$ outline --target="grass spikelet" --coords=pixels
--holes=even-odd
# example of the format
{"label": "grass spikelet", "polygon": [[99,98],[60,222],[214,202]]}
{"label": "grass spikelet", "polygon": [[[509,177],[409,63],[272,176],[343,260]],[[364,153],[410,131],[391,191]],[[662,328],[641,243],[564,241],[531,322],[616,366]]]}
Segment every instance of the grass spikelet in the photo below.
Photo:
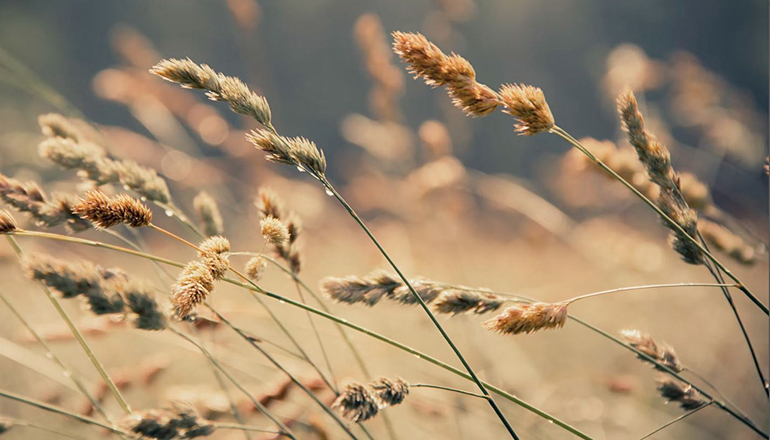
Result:
{"label": "grass spikelet", "polygon": [[376,272],[366,277],[349,276],[340,278],[334,277],[330,277],[326,278],[321,281],[321,290],[326,296],[335,301],[351,304],[362,303],[368,306],[372,306],[376,304],[386,295],[391,293],[403,284],[384,272]]}
{"label": "grass spikelet", "polygon": [[563,327],[567,319],[567,304],[562,302],[560,303],[544,303],[518,304],[508,308],[501,314],[489,320],[484,323],[487,329],[505,334],[511,334],[532,333],[540,330],[549,329],[555,329]]}
{"label": "grass spikelet", "polygon": [[506,108],[505,112],[516,118],[518,122],[515,126],[515,130],[520,134],[529,136],[548,131],[553,127],[555,123],[553,115],[541,89],[533,86],[518,84],[507,84],[502,86],[499,93]]}
{"label": "grass spikelet", "polygon": [[262,236],[270,243],[277,246],[279,245],[283,245],[288,242],[290,237],[288,229],[285,224],[275,217],[265,217],[260,222]]}
{"label": "grass spikelet", "polygon": [[78,128],[67,118],[60,114],[54,113],[50,113],[48,114],[43,114],[38,117],[38,122],[44,135],[48,137],[57,137],[67,139],[71,139],[75,142],[79,142],[82,138],[82,134]]}
{"label": "grass spikelet", "polygon": [[[638,330],[623,330],[621,333],[624,339],[633,347],[662,364],[677,372],[681,372],[683,367],[674,349],[667,344],[657,342],[649,335],[643,333]],[[639,357],[644,361],[647,359]]]}
{"label": "grass spikelet", "polygon": [[441,86],[446,86],[455,106],[462,109],[467,115],[476,117],[487,115],[496,109],[499,104],[497,96],[493,90],[475,80],[476,74],[471,64],[464,58],[456,54],[448,56],[441,51],[437,46],[426,39],[422,34],[401,32],[397,31],[392,34],[394,40],[393,49],[400,58],[409,65],[408,71],[418,78],[423,78],[428,85],[436,87]]}
{"label": "grass spikelet", "polygon": [[10,213],[6,210],[0,210],[0,234],[6,234],[14,232],[18,229],[17,224],[15,220]]}
{"label": "grass spikelet", "polygon": [[345,389],[332,404],[332,408],[338,409],[343,417],[351,421],[356,423],[368,420],[376,416],[379,411],[379,406],[376,399],[368,389],[363,385],[356,383],[347,384]]}
{"label": "grass spikelet", "polygon": [[246,135],[246,139],[258,149],[266,153],[266,159],[272,162],[290,165],[294,165],[306,169],[320,176],[325,175],[326,163],[325,155],[313,142],[301,137],[289,138],[278,135],[268,130],[260,129],[262,130],[253,130]]}
{"label": "grass spikelet", "polygon": [[92,224],[72,212],[72,205],[78,200],[75,195],[59,193],[53,194],[50,201],[45,195],[38,185],[34,182],[23,183],[0,174],[0,199],[18,211],[29,213],[35,220],[38,225],[48,227],[54,227],[64,223],[73,232],[79,232],[90,228]]}
{"label": "grass spikelet", "polygon": [[142,411],[137,411],[123,419],[118,423],[122,428],[142,438],[165,440],[169,440],[177,438],[183,438],[187,439],[212,435],[216,429],[214,425],[199,416],[191,406],[178,402],[168,409],[154,409]]}
{"label": "grass spikelet", "polygon": [[156,171],[132,161],[125,160],[115,162],[115,167],[120,183],[129,189],[134,191],[141,196],[148,200],[166,204],[170,202],[171,198],[169,190],[165,180],[160,177]]}
{"label": "grass spikelet", "polygon": [[[696,212],[689,208],[681,196],[676,190],[664,187],[661,187],[658,201],[658,205],[663,212],[676,223],[679,224],[690,237],[697,237],[697,224],[698,218]],[[699,265],[704,263],[705,258],[701,250],[679,231],[666,221],[666,226],[672,230],[670,240],[670,244],[675,251],[680,254],[682,260],[690,264]]]}
{"label": "grass spikelet", "polygon": [[205,240],[198,245],[200,252],[199,252],[201,256],[209,256],[213,254],[223,254],[229,252],[231,247],[228,239],[222,236],[213,236]]}
{"label": "grass spikelet", "polygon": [[257,256],[252,258],[247,262],[245,267],[245,271],[247,275],[252,281],[257,282],[261,280],[265,270],[267,266],[266,260],[261,256]]}
{"label": "grass spikelet", "polygon": [[706,404],[699,392],[690,385],[668,377],[662,377],[658,382],[658,389],[662,397],[669,402],[675,402],[679,404],[681,408],[687,411],[696,409]]}
{"label": "grass spikelet", "polygon": [[133,324],[137,329],[154,331],[157,330],[164,330],[167,326],[167,322],[164,314],[148,288],[142,285],[130,285],[125,291],[124,294],[128,308],[136,315]]}
{"label": "grass spikelet", "polygon": [[193,203],[194,209],[203,227],[204,233],[209,237],[223,234],[224,230],[222,217],[218,206],[215,200],[207,192],[202,191],[194,198]]}
{"label": "grass spikelet", "polygon": [[150,70],[151,73],[187,88],[207,90],[206,96],[213,101],[220,101],[228,103],[233,112],[252,117],[265,126],[269,126],[271,122],[271,113],[270,108],[265,98],[251,91],[241,80],[218,73],[205,64],[198,65],[189,59],[181,60],[171,58],[161,61]]}
{"label": "grass spikelet", "polygon": [[88,178],[99,184],[104,184],[116,180],[117,174],[114,162],[106,157],[105,151],[99,146],[90,142],[77,142],[71,138],[51,137],[43,141],[39,146],[38,150],[40,156],[51,161],[65,169],[79,170]]}
{"label": "grass spikelet", "polygon": [[505,300],[497,295],[484,292],[474,292],[462,290],[449,290],[442,293],[434,303],[434,310],[438,313],[456,315],[462,313],[467,313],[482,314],[497,310],[504,304]]}
{"label": "grass spikelet", "polygon": [[99,190],[91,190],[85,194],[77,204],[73,206],[73,212],[92,222],[96,228],[107,229],[122,223],[135,228],[150,225],[152,218],[152,213],[149,208],[126,194],[121,194],[111,198]]}
{"label": "grass spikelet", "polygon": [[369,384],[376,394],[376,395],[383,403],[389,406],[393,406],[402,403],[410,391],[409,384],[401,378],[392,381],[383,377]]}
{"label": "grass spikelet", "polygon": [[176,315],[179,319],[184,318],[194,311],[196,307],[204,301],[213,290],[214,286],[214,278],[208,265],[200,261],[190,261],[184,268],[179,275],[172,289],[172,296],[171,301],[175,309]]}

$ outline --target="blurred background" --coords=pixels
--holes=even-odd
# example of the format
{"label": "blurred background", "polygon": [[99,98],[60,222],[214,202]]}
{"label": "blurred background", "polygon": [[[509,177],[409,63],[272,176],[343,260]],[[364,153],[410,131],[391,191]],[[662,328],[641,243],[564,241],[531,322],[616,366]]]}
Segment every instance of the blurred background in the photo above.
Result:
{"label": "blurred background", "polygon": [[[420,31],[446,52],[458,52],[473,64],[479,81],[495,89],[507,82],[541,86],[558,123],[644,191],[650,190],[619,127],[614,98],[624,85],[634,88],[650,129],[669,147],[689,203],[711,227],[711,243],[720,258],[767,304],[768,300],[768,205],[766,172],[768,103],[768,2],[754,0],[738,1],[555,2],[462,0],[388,1],[317,0],[312,2],[251,0],[127,2],[4,0],[0,7],[0,171],[11,178],[37,181],[47,191],[81,192],[90,185],[38,156],[38,114],[54,112],[86,120],[100,129],[110,154],[155,168],[167,180],[176,203],[192,216],[192,199],[203,189],[215,197],[224,216],[225,232],[237,251],[259,251],[262,245],[254,199],[260,186],[272,187],[302,219],[303,279],[313,288],[325,276],[364,275],[387,264],[343,210],[303,173],[265,161],[243,136],[258,123],[235,115],[196,91],[185,91],[146,72],[163,57],[188,58],[240,79],[269,100],[275,126],[283,135],[308,137],[326,152],[329,177],[358,211],[408,276],[528,295],[553,302],[593,291],[644,284],[712,281],[705,269],[684,264],[666,244],[666,232],[652,212],[617,183],[604,177],[557,136],[516,137],[510,117],[498,112],[481,119],[466,118],[443,92],[411,78],[389,48],[391,31]],[[653,370],[607,340],[569,322],[564,330],[505,338],[485,331],[476,315],[441,320],[484,378],[600,439],[636,439],[683,412],[657,395]],[[625,328],[639,329],[673,345],[686,365],[710,380],[762,427],[768,424],[767,398],[758,389],[755,370],[729,307],[718,289],[692,288],[629,292],[575,304],[569,311],[614,335]],[[173,398],[201,399],[201,410],[222,396],[203,358],[168,335],[151,335],[93,320],[75,304],[66,305],[94,329],[90,337],[103,362],[132,385],[126,394],[136,408],[156,407]],[[485,403],[422,389],[400,407],[387,409],[400,438],[498,438],[504,434]],[[99,380],[36,285],[23,279],[11,249],[0,245],[0,288],[54,341],[54,347],[96,384]],[[336,313],[452,363],[455,359],[421,311],[390,304],[367,307],[327,304]],[[41,355],[8,312],[0,309],[0,332],[9,357],[0,360],[0,386],[40,399],[55,395],[63,406],[78,407],[77,395],[18,362],[20,354]],[[378,342],[352,334],[374,374],[473,389],[471,385]],[[716,408],[709,408],[661,432],[654,438],[749,439],[757,435]],[[254,388],[268,393],[283,377],[223,328],[205,336],[234,364]],[[255,302],[235,288],[222,286],[214,300],[239,323],[278,343],[283,337]],[[81,257],[151,278],[151,265],[101,251],[26,239],[24,247],[62,257]],[[525,439],[568,439],[570,435],[514,405],[502,405]],[[337,438],[341,433],[296,392],[277,404],[284,413],[300,412],[306,438],[319,438],[311,419]],[[333,326],[319,321],[320,332],[331,348],[335,375],[365,381]],[[734,296],[767,372],[768,321],[738,292]],[[321,355],[303,312],[272,304],[313,357]],[[0,400],[3,414],[44,421],[96,438],[90,430],[38,411]],[[183,261],[193,256],[161,236],[142,232],[153,253]],[[137,359],[164,366],[155,386],[140,385]],[[264,285],[294,298],[294,284],[278,271],[267,271]],[[51,438],[21,427],[6,434],[10,438]],[[312,378],[312,371],[295,359],[284,359],[291,369]],[[380,418],[369,423],[376,438],[388,436]],[[184,235],[178,222],[156,215],[162,225]],[[159,292],[168,292],[169,280],[154,277]],[[111,241],[91,230],[82,236]],[[244,437],[236,431],[220,438]]]}

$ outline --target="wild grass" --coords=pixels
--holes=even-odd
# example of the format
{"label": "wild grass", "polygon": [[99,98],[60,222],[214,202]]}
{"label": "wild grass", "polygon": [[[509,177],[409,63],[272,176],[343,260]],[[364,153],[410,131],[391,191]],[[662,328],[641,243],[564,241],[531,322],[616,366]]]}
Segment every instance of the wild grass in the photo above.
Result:
{"label": "wild grass", "polygon": [[[394,53],[407,65],[407,70],[433,88],[445,87],[455,108],[474,118],[487,117],[499,109],[514,119],[513,133],[526,136],[554,135],[575,149],[591,167],[611,177],[603,185],[620,185],[651,211],[670,232],[669,246],[686,264],[705,269],[714,282],[685,281],[620,287],[589,293],[565,292],[554,301],[431,280],[410,273],[386,240],[356,211],[326,173],[337,159],[304,137],[289,137],[278,130],[267,98],[252,90],[244,81],[188,59],[158,59],[149,73],[186,88],[202,90],[211,101],[220,102],[250,122],[244,139],[276,165],[289,165],[322,190],[315,197],[331,196],[358,231],[353,237],[367,239],[390,268],[365,275],[325,276],[317,292],[303,276],[308,257],[299,239],[326,231],[303,227],[301,219],[271,188],[248,189],[260,216],[245,232],[226,228],[232,208],[252,205],[251,201],[219,199],[204,177],[197,182],[194,197],[179,196],[156,169],[121,157],[96,126],[80,118],[59,96],[30,75],[22,82],[68,114],[41,114],[39,156],[79,177],[78,191],[47,194],[38,183],[0,175],[0,198],[12,212],[0,209],[0,229],[30,284],[37,283],[103,383],[104,395],[97,395],[17,307],[6,286],[0,286],[0,299],[96,413],[82,414],[63,403],[52,403],[1,389],[0,396],[79,422],[72,432],[51,431],[63,436],[95,435],[97,431],[122,438],[215,438],[230,430],[251,439],[254,434],[293,438],[406,438],[389,414],[426,395],[441,393],[442,406],[452,399],[483,401],[493,417],[477,414],[478,436],[533,438],[532,427],[519,422],[522,409],[565,436],[591,439],[603,436],[548,410],[536,393],[518,393],[505,378],[488,376],[469,353],[475,348],[440,316],[455,321],[484,319],[478,324],[485,349],[504,350],[506,341],[572,331],[580,326],[651,365],[660,375],[656,390],[660,398],[679,407],[683,413],[648,433],[634,432],[633,437],[647,438],[699,412],[718,410],[759,437],[769,438],[761,422],[728,399],[736,390],[717,388],[680,357],[674,347],[641,330],[627,329],[616,335],[573,315],[575,307],[589,309],[607,298],[644,290],[650,296],[679,295],[690,288],[722,293],[741,332],[730,337],[746,347],[765,398],[769,393],[758,338],[744,325],[745,315],[769,315],[760,295],[710,249],[718,250],[742,265],[758,261],[751,237],[728,224],[738,222],[709,199],[707,186],[692,175],[678,174],[672,163],[678,158],[648,129],[635,93],[628,87],[617,96],[619,122],[636,154],[632,156],[589,138],[579,140],[555,123],[558,110],[549,106],[543,89],[525,84],[505,84],[495,88],[480,83],[470,62],[456,53],[447,54],[421,34],[396,31],[392,33]],[[78,302],[87,314],[105,316],[116,324],[134,328],[119,337],[175,338],[206,360],[226,401],[225,411],[236,423],[215,421],[214,411],[204,414],[190,402],[171,402],[153,407],[132,401],[92,347],[66,303]],[[393,128],[403,116],[398,103],[408,101],[377,17],[369,14],[358,21],[354,32],[375,85],[370,98],[382,125]],[[339,310],[362,305],[372,308],[379,320],[396,320],[409,333],[436,332],[462,367],[344,317]],[[393,365],[372,365],[373,340],[413,356],[427,368],[442,370],[466,382],[472,390],[417,380],[420,371],[380,371]],[[419,130],[439,164],[427,172],[430,182],[469,179],[463,167],[448,160],[451,143],[438,121]],[[22,249],[29,243],[58,243],[73,249],[87,247],[126,258],[125,267],[106,268],[86,258],[60,259],[53,250],[29,254]],[[251,389],[234,355],[257,360],[283,380],[275,393],[262,395]],[[264,329],[238,318],[238,314],[259,309],[278,330],[270,338],[256,335]],[[206,326],[227,328],[243,344],[238,350],[207,333]],[[273,308],[303,310],[308,330],[298,337],[299,319],[291,322]],[[277,272],[290,279],[291,293],[273,291],[266,274]],[[233,310],[220,302],[233,294],[228,285],[254,299]],[[20,419],[0,423],[0,434],[16,426],[46,430],[42,423]],[[496,183],[486,177],[469,173],[478,192]],[[158,280],[135,268],[134,259],[151,263]],[[559,217],[567,216],[544,200],[531,204]],[[739,291],[753,306],[739,311],[732,295]],[[546,228],[564,239],[574,225]],[[430,327],[410,319],[418,306]],[[705,212],[717,213],[722,223],[698,217]],[[104,399],[107,391],[123,414],[118,414]],[[533,220],[547,223],[551,217],[530,213]],[[748,356],[734,360],[736,366],[750,365]],[[340,371],[350,376],[352,370],[361,371],[352,379],[341,380]],[[522,188],[524,201],[539,197]],[[407,186],[416,186],[419,178],[407,178]],[[344,267],[334,267],[336,273],[354,272]],[[700,341],[702,350],[710,350],[708,341]],[[397,212],[409,204],[396,202]],[[180,207],[191,206],[193,216]],[[23,66],[11,63],[20,74]]]}

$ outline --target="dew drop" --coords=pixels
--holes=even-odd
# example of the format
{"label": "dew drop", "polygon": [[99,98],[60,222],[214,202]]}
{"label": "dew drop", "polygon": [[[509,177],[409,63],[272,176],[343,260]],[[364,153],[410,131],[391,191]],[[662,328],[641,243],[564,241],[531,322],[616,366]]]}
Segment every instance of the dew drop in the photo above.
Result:
{"label": "dew drop", "polygon": [[555,422],[551,419],[549,419],[548,422],[552,424]]}
{"label": "dew drop", "polygon": [[128,185],[123,185],[123,189],[127,191],[131,189],[130,188]]}
{"label": "dew drop", "polygon": [[165,213],[168,217],[173,217],[174,214],[173,211],[169,210],[166,210]]}
{"label": "dew drop", "polygon": [[147,201],[147,197],[143,196],[141,196],[140,199],[141,201],[145,202]]}
{"label": "dew drop", "polygon": [[305,172],[305,171],[301,166],[297,166],[298,171],[301,172]]}
{"label": "dew drop", "polygon": [[73,375],[72,374],[70,371],[64,371],[63,373],[64,377],[69,378]]}
{"label": "dew drop", "polygon": [[279,300],[280,305],[281,304],[285,304],[286,302],[283,300]]}
{"label": "dew drop", "polygon": [[334,196],[333,192],[331,190],[327,188],[325,191],[328,196]]}
{"label": "dew drop", "polygon": [[53,353],[49,352],[47,352],[46,355],[47,358],[52,359],[54,358]]}

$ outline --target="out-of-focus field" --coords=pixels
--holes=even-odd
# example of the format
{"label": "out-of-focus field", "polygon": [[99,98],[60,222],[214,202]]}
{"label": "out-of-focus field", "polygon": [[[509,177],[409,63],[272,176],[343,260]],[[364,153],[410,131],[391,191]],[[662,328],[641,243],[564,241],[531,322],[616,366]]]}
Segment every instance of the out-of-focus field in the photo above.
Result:
{"label": "out-of-focus field", "polygon": [[[688,1],[666,10],[665,1],[643,6],[548,6],[531,2],[474,2],[470,0],[358,5],[346,1],[307,4],[231,1],[209,4],[109,6],[85,2],[39,11],[19,2],[0,5],[0,80],[0,173],[13,178],[38,181],[46,191],[83,192],[89,183],[37,156],[39,113],[58,112],[86,119],[101,130],[109,153],[159,170],[178,205],[194,219],[192,200],[203,189],[216,198],[234,252],[259,252],[263,246],[255,200],[259,186],[270,186],[303,221],[301,278],[318,293],[318,281],[329,276],[363,275],[389,266],[340,205],[307,175],[266,161],[243,137],[257,122],[235,116],[195,91],[182,90],[146,72],[160,58],[188,56],[244,81],[270,101],[275,125],[286,135],[310,137],[326,152],[330,177],[407,276],[524,295],[549,303],[619,286],[714,281],[704,268],[687,265],[667,246],[667,232],[655,214],[618,183],[601,175],[554,136],[516,137],[509,117],[498,113],[482,119],[465,118],[443,93],[411,79],[389,48],[391,30],[420,31],[446,51],[456,50],[471,61],[484,83],[524,82],[542,87],[558,123],[577,137],[593,137],[629,150],[614,112],[615,93],[627,84],[636,90],[650,127],[671,150],[675,168],[694,175],[709,187],[698,213],[730,226],[753,253],[747,265],[715,250],[715,254],[767,305],[768,301],[767,178],[762,168],[767,152],[767,4],[741,7],[714,32],[706,31],[721,13]],[[490,314],[438,318],[482,378],[600,439],[636,439],[684,412],[666,401],[656,391],[657,372],[631,352],[571,321],[562,329],[515,336],[496,335],[481,326]],[[767,397],[761,392],[749,352],[725,298],[716,288],[690,287],[622,292],[576,303],[569,312],[618,337],[622,329],[639,329],[674,347],[684,365],[710,381],[763,428],[768,425]],[[157,408],[174,399],[193,401],[206,416],[232,422],[225,399],[204,356],[168,332],[142,332],[122,323],[94,317],[76,300],[62,300],[134,409]],[[399,439],[503,439],[506,433],[484,400],[436,390],[413,389],[407,400],[366,423],[375,438],[389,438],[381,415],[387,413]],[[80,412],[86,402],[5,307],[0,305],[0,388]],[[37,284],[25,278],[13,249],[0,239],[0,290],[95,391],[100,389],[99,377]],[[456,359],[422,310],[384,301],[373,307],[339,304],[323,299],[333,313],[457,366]],[[477,391],[471,383],[360,333],[347,332],[374,375]],[[257,397],[270,393],[286,378],[225,326],[197,330],[197,335]],[[43,252],[63,259],[86,259],[149,280],[166,306],[172,280],[158,273],[150,262],[98,249],[28,237],[17,238],[25,252]],[[219,282],[210,302],[236,323],[264,340],[288,347],[286,339],[259,304],[243,290]],[[709,407],[657,434],[658,439],[754,439],[758,435],[716,407]],[[300,438],[342,438],[342,431],[296,388],[269,405],[278,416],[298,416]],[[315,318],[337,380],[367,382],[333,324]],[[0,414],[66,430],[81,438],[103,438],[102,431],[0,398]],[[497,398],[522,439],[567,439],[573,436],[520,407]],[[735,289],[733,295],[766,375],[768,370],[768,318]],[[304,311],[267,299],[267,304],[323,369],[322,356]],[[140,230],[149,252],[183,263],[196,257],[192,251],[154,231]],[[260,285],[288,297],[298,298],[293,280],[270,265]],[[269,351],[292,372],[311,382],[316,376],[307,364],[267,345]],[[155,206],[155,223],[194,241],[186,229]],[[55,436],[16,426],[4,439],[47,439]],[[78,236],[120,245],[114,238],[91,229]],[[246,410],[249,424],[268,426],[268,419]],[[213,438],[243,438],[243,432],[220,430]],[[22,213],[13,213],[24,228],[40,229]],[[106,410],[118,417],[120,409],[108,394]],[[9,66],[11,57],[27,66],[28,74]],[[230,260],[240,269],[249,257],[233,255]],[[148,384],[145,375],[155,365],[161,370]],[[736,40],[727,48],[714,41]]]}

